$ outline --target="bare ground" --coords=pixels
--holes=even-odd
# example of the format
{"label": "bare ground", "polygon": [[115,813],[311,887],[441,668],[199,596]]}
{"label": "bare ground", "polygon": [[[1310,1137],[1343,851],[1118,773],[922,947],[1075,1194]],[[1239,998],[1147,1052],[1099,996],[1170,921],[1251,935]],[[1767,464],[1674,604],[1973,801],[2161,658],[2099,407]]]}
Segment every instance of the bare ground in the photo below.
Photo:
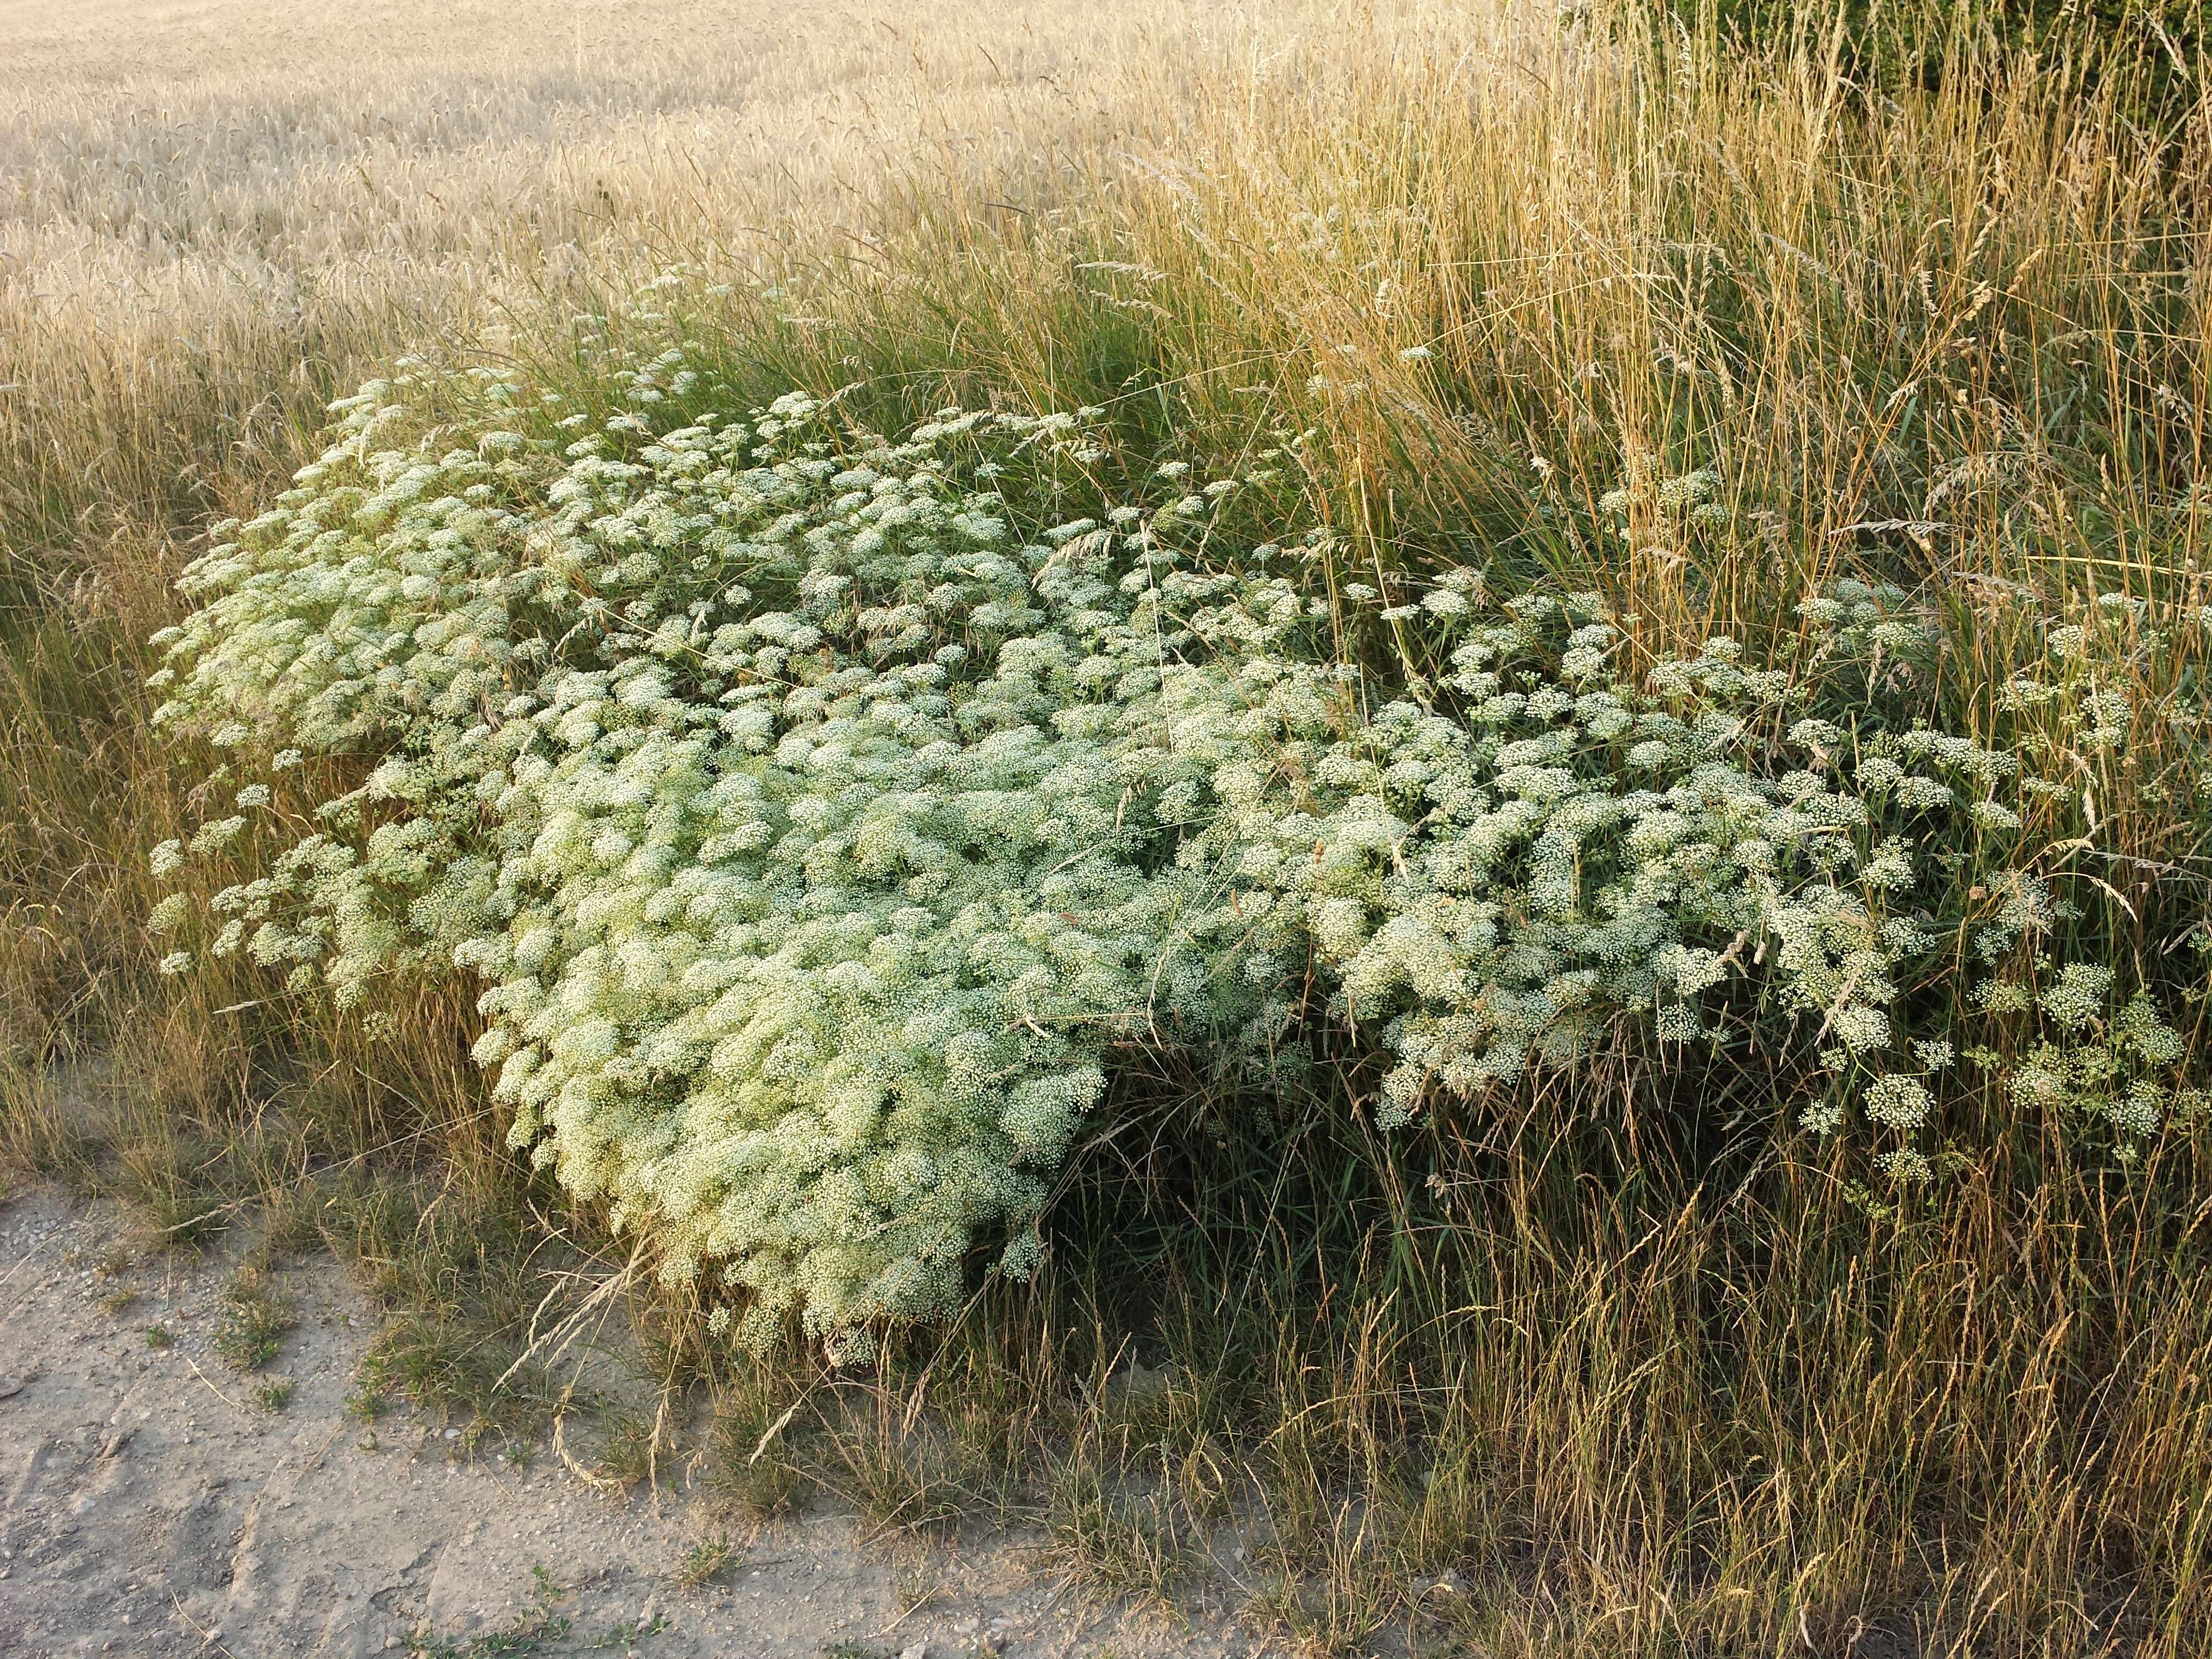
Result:
{"label": "bare ground", "polygon": [[[301,1316],[266,1376],[240,1376],[215,1353],[228,1264],[163,1255],[130,1265],[122,1218],[42,1186],[0,1200],[0,1655],[280,1656],[631,1652],[647,1656],[884,1656],[942,1659],[1000,1651],[1012,1659],[1237,1658],[1264,1646],[1216,1611],[1094,1603],[1073,1593],[1032,1537],[1009,1535],[935,1546],[867,1540],[850,1516],[814,1511],[757,1528],[717,1516],[681,1476],[611,1495],[580,1478],[545,1446],[513,1461],[462,1457],[445,1432],[401,1411],[368,1425],[346,1405],[374,1320],[343,1271],[320,1257],[282,1270],[282,1288]],[[679,1586],[684,1564],[727,1537],[728,1562],[704,1585]],[[271,1377],[291,1383],[290,1399],[274,1409],[255,1394]]]}

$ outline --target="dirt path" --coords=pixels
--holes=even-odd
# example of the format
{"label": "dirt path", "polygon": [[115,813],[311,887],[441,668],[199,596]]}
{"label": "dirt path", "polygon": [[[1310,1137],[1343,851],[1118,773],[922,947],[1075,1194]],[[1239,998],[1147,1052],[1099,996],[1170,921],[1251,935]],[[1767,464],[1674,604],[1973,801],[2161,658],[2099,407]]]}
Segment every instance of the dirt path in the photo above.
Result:
{"label": "dirt path", "polygon": [[[681,1492],[608,1497],[543,1454],[517,1464],[453,1459],[445,1437],[398,1412],[368,1427],[345,1407],[371,1321],[342,1272],[320,1260],[288,1271],[283,1287],[301,1316],[270,1372],[293,1385],[281,1410],[256,1403],[258,1382],[223,1366],[210,1346],[223,1307],[224,1264],[162,1259],[112,1272],[119,1222],[49,1188],[32,1188],[0,1203],[0,1655],[236,1656],[632,1652],[649,1656],[946,1658],[996,1651],[1018,1659],[1243,1656],[1255,1644],[1226,1626],[1197,1618],[1082,1603],[1042,1565],[1034,1540],[1012,1537],[893,1559],[838,1514],[815,1514],[732,1533],[730,1560],[706,1585],[680,1589],[675,1580],[692,1551],[729,1530]],[[927,1589],[927,1600],[902,1620],[898,1607]],[[169,1346],[149,1346],[149,1327],[168,1334]]]}

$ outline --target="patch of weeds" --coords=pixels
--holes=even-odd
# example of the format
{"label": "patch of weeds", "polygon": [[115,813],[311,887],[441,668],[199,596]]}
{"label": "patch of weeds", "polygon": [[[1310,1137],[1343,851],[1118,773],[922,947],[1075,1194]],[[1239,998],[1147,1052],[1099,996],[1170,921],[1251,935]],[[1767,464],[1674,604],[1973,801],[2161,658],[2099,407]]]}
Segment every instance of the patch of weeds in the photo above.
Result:
{"label": "patch of weeds", "polygon": [[296,1255],[322,1242],[317,1216],[319,1190],[313,1186],[288,1188],[269,1194],[261,1207],[261,1224],[245,1258],[254,1269],[264,1270],[287,1256]]}
{"label": "patch of weeds", "polygon": [[805,1473],[786,1455],[786,1442],[799,1433],[792,1413],[775,1409],[770,1398],[748,1389],[719,1400],[710,1431],[709,1491],[717,1501],[763,1519],[783,1514],[796,1506],[809,1484]]}
{"label": "patch of weeds", "polygon": [[194,1148],[164,1136],[127,1143],[117,1151],[123,1191],[143,1214],[154,1246],[165,1250],[196,1253],[227,1227],[232,1207],[210,1172],[220,1159],[196,1156]]}
{"label": "patch of weeds", "polygon": [[344,1407],[349,1413],[364,1423],[374,1423],[388,1414],[393,1407],[389,1386],[369,1363],[364,1363],[359,1374],[356,1387],[347,1397]]}
{"label": "patch of weeds", "polygon": [[708,1584],[734,1564],[738,1553],[726,1535],[698,1540],[690,1546],[669,1576],[671,1583],[678,1589],[695,1589]]}
{"label": "patch of weeds", "polygon": [[614,1626],[603,1634],[585,1642],[582,1651],[628,1651],[640,1642],[664,1632],[669,1628],[669,1622],[664,1615],[656,1613],[648,1620],[629,1621]]}
{"label": "patch of weeds", "polygon": [[457,1641],[437,1637],[433,1629],[414,1632],[404,1638],[406,1651],[422,1659],[494,1659],[495,1656],[522,1655],[541,1651],[550,1644],[560,1642],[568,1634],[572,1621],[565,1615],[544,1615],[533,1609],[507,1627]]}
{"label": "patch of weeds", "polygon": [[565,1592],[542,1564],[532,1567],[535,1585],[532,1601],[507,1626],[463,1639],[441,1638],[429,1626],[404,1637],[406,1651],[420,1659],[494,1659],[497,1656],[535,1653],[566,1638],[573,1626],[572,1619],[555,1610],[555,1605]]}
{"label": "patch of weeds", "polygon": [[607,1420],[599,1466],[600,1472],[628,1484],[649,1479],[658,1466],[656,1425],[653,1420],[641,1414],[627,1411],[611,1413]]}
{"label": "patch of weeds", "polygon": [[926,1530],[946,1528],[957,1523],[975,1500],[979,1486],[962,1450],[935,1434],[922,1433],[890,1439],[840,1443],[839,1450],[842,1465],[853,1479],[848,1490],[865,1513],[883,1528]]}
{"label": "patch of weeds", "polygon": [[404,1397],[434,1413],[483,1421],[511,1434],[532,1432],[547,1423],[561,1391],[541,1364],[517,1362],[530,1342],[533,1317],[558,1318],[561,1307],[541,1308],[546,1272],[560,1266],[548,1253],[520,1191],[501,1188],[483,1194],[456,1187],[442,1191],[410,1179],[388,1178],[333,1187],[320,1215],[325,1237],[361,1276],[381,1317],[381,1328],[362,1366],[364,1390]]}
{"label": "patch of weeds", "polygon": [[[544,1651],[566,1641],[574,1629],[573,1618],[556,1611],[556,1605],[567,1592],[542,1564],[532,1567],[534,1583],[532,1603],[502,1628],[459,1639],[441,1638],[428,1626],[403,1638],[406,1651],[418,1659],[497,1659]],[[651,1620],[618,1623],[569,1650],[587,1652],[625,1652],[668,1628],[668,1620],[656,1613]]]}
{"label": "patch of weeds", "polygon": [[1407,1580],[1370,1532],[1377,1518],[1374,1512],[1350,1501],[1339,1501],[1298,1517],[1276,1516],[1284,1524],[1275,1537],[1255,1552],[1253,1565],[1261,1584],[1253,1606],[1279,1624],[1299,1644],[1310,1651],[1336,1653],[1364,1649],[1398,1611]]}
{"label": "patch of weeds", "polygon": [[848,1407],[812,1445],[807,1471],[815,1482],[863,1513],[881,1531],[936,1531],[955,1525],[994,1493],[995,1466],[989,1449],[955,1432],[953,1426],[934,1413],[910,1422],[905,1403],[892,1390],[878,1388]]}
{"label": "patch of weeds", "polygon": [[240,1372],[258,1370],[272,1361],[281,1351],[283,1338],[297,1325],[296,1315],[290,1304],[270,1291],[259,1276],[242,1273],[234,1280],[228,1295],[223,1316],[212,1341],[217,1353]]}
{"label": "patch of weeds", "polygon": [[253,1398],[263,1409],[272,1412],[282,1411],[289,1402],[294,1391],[294,1382],[289,1378],[270,1377],[264,1380],[256,1389]]}
{"label": "patch of weeds", "polygon": [[111,1316],[119,1317],[137,1303],[138,1292],[129,1287],[122,1287],[110,1292],[100,1299],[100,1307]]}
{"label": "patch of weeds", "polygon": [[1111,1489],[1093,1464],[1084,1459],[1060,1471],[1052,1484],[1046,1524],[1057,1550],[1077,1577],[1096,1589],[1167,1600],[1189,1565],[1189,1553],[1179,1534],[1172,1495],[1164,1492],[1129,1492]]}
{"label": "patch of weeds", "polygon": [[158,1351],[170,1349],[174,1344],[174,1337],[166,1326],[158,1323],[145,1328],[143,1334],[148,1347]]}

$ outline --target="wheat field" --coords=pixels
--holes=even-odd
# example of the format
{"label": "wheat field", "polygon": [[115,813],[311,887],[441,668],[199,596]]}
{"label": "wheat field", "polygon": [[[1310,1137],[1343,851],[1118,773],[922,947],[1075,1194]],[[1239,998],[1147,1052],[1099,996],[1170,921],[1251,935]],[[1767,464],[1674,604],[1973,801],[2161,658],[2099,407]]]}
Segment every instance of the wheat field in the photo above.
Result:
{"label": "wheat field", "polygon": [[[388,1310],[379,1382],[520,1435],[546,1419],[509,1361],[527,1346],[544,1218],[587,1257],[607,1234],[514,1158],[466,1053],[478,1024],[468,987],[410,983],[352,1013],[283,998],[242,962],[178,982],[155,974],[146,850],[207,816],[209,755],[153,732],[149,636],[181,613],[171,581],[217,519],[254,515],[315,451],[325,404],[410,352],[590,394],[607,339],[646,353],[678,329],[750,391],[847,386],[887,428],[953,401],[1026,412],[1108,407],[1126,436],[1234,468],[1267,432],[1304,434],[1297,507],[1390,584],[1479,552],[1518,584],[1601,588],[1638,653],[1692,653],[1716,632],[1796,671],[1795,605],[1844,576],[1898,584],[1942,640],[1929,705],[1974,738],[2027,744],[2063,783],[2031,816],[2082,899],[2053,937],[2160,994],[2197,1071],[2212,1034],[2203,931],[2212,876],[2206,415],[2212,392],[2212,112],[2131,102],[2137,59],[2006,34],[1974,4],[1907,9],[1888,58],[1824,7],[1748,45],[1699,15],[1483,1],[860,5],[0,1],[0,1158],[128,1199],[172,1244],[226,1225],[352,1261]],[[1789,1079],[1744,1059],[1678,1082],[1613,1060],[1382,1144],[1352,1059],[1313,1099],[1255,1108],[1163,1066],[1066,1174],[1036,1288],[987,1287],[951,1328],[916,1333],[868,1376],[718,1350],[681,1291],[636,1297],[661,1373],[705,1396],[727,1501],[763,1511],[823,1491],[890,1528],[964,1516],[1042,1524],[1058,1567],[1098,1592],[1169,1598],[1237,1548],[1241,1595],[1311,1650],[1583,1654],[2194,1655],[2211,1641],[2212,1148],[2185,1126],[2118,1151],[1992,1087],[1945,1109],[1930,1185],[1891,1188],[1778,1107]],[[2019,722],[2003,689],[2046,658],[2046,626],[2096,605],[2136,620],[2096,671],[2132,711],[2125,744]],[[1609,491],[1697,467],[1744,535],[1698,544],[1647,514],[1601,544],[1585,533]],[[1140,1400],[1108,1382],[1139,1352],[1163,1385]],[[684,315],[639,291],[673,270]]]}
{"label": "wheat field", "polygon": [[[1037,166],[1110,146],[1128,131],[1142,93],[1252,40],[1296,32],[1296,9],[1153,6],[1117,9],[1104,27],[1086,8],[969,6],[940,10],[918,32],[896,8],[496,5],[270,9],[222,6],[12,6],[0,26],[6,101],[4,264],[11,429],[35,418],[76,453],[32,445],[80,487],[103,492],[83,469],[156,465],[149,452],[191,442],[179,425],[218,418],[239,442],[287,398],[303,362],[335,385],[410,338],[486,326],[503,302],[603,294],[685,258],[720,258],[770,271],[782,260],[844,257],[900,183],[927,190],[965,169]],[[104,484],[113,501],[143,493],[143,475]]]}

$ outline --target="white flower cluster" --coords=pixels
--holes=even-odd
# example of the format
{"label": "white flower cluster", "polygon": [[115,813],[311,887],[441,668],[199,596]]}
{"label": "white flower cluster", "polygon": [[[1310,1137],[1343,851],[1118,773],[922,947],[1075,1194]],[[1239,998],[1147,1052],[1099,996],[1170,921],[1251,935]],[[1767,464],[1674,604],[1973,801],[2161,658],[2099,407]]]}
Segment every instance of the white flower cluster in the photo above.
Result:
{"label": "white flower cluster", "polygon": [[[1322,706],[1333,673],[1278,630],[1247,626],[1282,714],[1243,733],[1254,757],[1216,774],[1224,809],[1210,831],[1238,884],[1229,898],[1270,957],[1304,961],[1307,947],[1334,971],[1339,1017],[1372,1024],[1399,1062],[1384,1080],[1381,1123],[1406,1122],[1432,1091],[1468,1097],[1529,1068],[1584,1057],[1626,1018],[1647,1013],[1663,1042],[1775,1042],[1780,1028],[1808,1036],[1840,1084],[1805,1114],[1809,1127],[1840,1128],[1856,1078],[1868,1121],[1897,1129],[1918,1126],[1931,1098],[1919,1078],[1890,1069],[1903,1048],[1928,1076],[1949,1060],[1948,1042],[1900,1034],[1898,1012],[1933,966],[1970,944],[1989,962],[2047,929],[2057,911],[2042,881],[2009,866],[2017,814],[1986,811],[2019,769],[2015,758],[1929,729],[1856,733],[1821,718],[1791,718],[1798,696],[1785,674],[1744,668],[1736,641],[1714,638],[1695,659],[1656,661],[1636,681],[1616,667],[1624,641],[1597,598],[1530,595],[1492,605],[1474,572],[1447,574],[1423,608],[1460,715],[1395,702],[1362,719],[1294,722],[1289,709]],[[1845,583],[1838,598],[1808,605],[1824,653],[1897,648],[1904,596]],[[1938,863],[1923,847],[1966,848]]]}
{"label": "white flower cluster", "polygon": [[[959,415],[830,460],[810,398],[655,435],[624,413],[562,458],[499,430],[460,450],[378,448],[377,439],[431,387],[399,380],[340,405],[343,435],[278,504],[193,566],[186,586],[210,602],[173,635],[165,722],[190,721],[235,746],[253,732],[308,753],[360,756],[363,777],[258,879],[215,896],[215,955],[239,950],[355,1000],[373,975],[456,963],[490,981],[478,1054],[514,1113],[514,1139],[555,1163],[569,1189],[655,1219],[678,1273],[713,1262],[748,1288],[757,1333],[798,1309],[823,1331],[945,1308],[973,1239],[1012,1228],[1011,1267],[1030,1260],[1043,1183],[1104,1086],[1099,1057],[1113,1041],[1196,1041],[1216,1008],[1192,927],[1204,876],[1177,851],[1206,770],[1163,691],[1183,636],[1164,612],[1150,546],[1212,515],[1220,489],[1021,539],[998,492],[963,486],[1030,454],[1048,471],[1076,422]],[[193,837],[201,854],[238,834],[235,816]]]}
{"label": "white flower cluster", "polygon": [[[356,780],[254,880],[213,896],[206,941],[355,1000],[374,975],[460,966],[487,982],[480,1060],[525,1145],[573,1190],[659,1231],[673,1274],[713,1270],[746,1292],[741,1335],[764,1340],[793,1316],[849,1349],[872,1319],[928,1316],[953,1304],[968,1252],[991,1238],[1025,1272],[1047,1185],[1127,1046],[1185,1047],[1251,1073],[1297,1054],[1305,1011],[1323,1006],[1391,1050],[1382,1121],[1579,1057],[1644,1017],[1671,1043],[1802,1032],[1839,1079],[1815,1126],[1838,1127],[1855,1078],[1870,1121],[1905,1131],[1929,1115],[1928,1087],[1884,1066],[1914,975],[1962,938],[1992,960],[2044,925],[2050,896],[2008,865],[2009,758],[1930,731],[1869,738],[1809,717],[1784,674],[1746,667],[1732,640],[1632,673],[1622,634],[1595,597],[1492,599],[1477,571],[1449,571],[1413,604],[1328,580],[1328,540],[1249,548],[1225,527],[1245,483],[1195,483],[1174,463],[1116,503],[1085,471],[1107,453],[1089,417],[946,414],[895,443],[839,429],[811,398],[678,426],[662,410],[698,380],[677,351],[636,372],[626,409],[570,443],[519,386],[413,371],[339,405],[338,439],[266,515],[237,526],[185,577],[203,607],[171,635],[165,720],[295,769],[306,756],[353,757]],[[1987,850],[1976,904],[1930,931],[1931,872],[1913,837],[1938,819]],[[1808,619],[1839,651],[1907,626],[1894,597],[1858,588]],[[165,873],[276,814],[267,785],[248,784],[229,815],[154,854]],[[1373,704],[1360,640],[1435,664],[1422,700]],[[420,411],[459,401],[481,414],[465,444]],[[165,933],[188,929],[181,900],[155,918]],[[1921,1076],[1952,1052],[1923,1037]]]}

